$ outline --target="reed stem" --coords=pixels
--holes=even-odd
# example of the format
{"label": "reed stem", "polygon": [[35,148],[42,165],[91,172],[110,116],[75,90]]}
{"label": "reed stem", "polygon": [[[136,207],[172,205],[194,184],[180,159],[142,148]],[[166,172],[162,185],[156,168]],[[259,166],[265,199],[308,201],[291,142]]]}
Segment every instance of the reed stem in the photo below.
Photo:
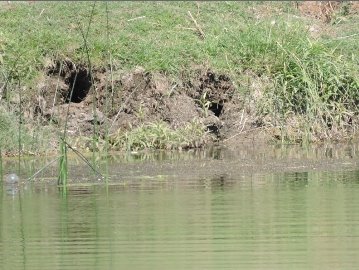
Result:
{"label": "reed stem", "polygon": [[60,167],[60,171],[58,181],[58,185],[62,187],[62,191],[63,195],[66,195],[66,189],[68,177],[68,166],[67,151],[67,147],[64,140],[61,140],[60,145],[60,149],[61,153],[59,167]]}
{"label": "reed stem", "polygon": [[93,90],[92,101],[92,106],[94,121],[93,127],[92,146],[92,155],[94,167],[96,166],[96,159],[95,154],[96,144],[98,141],[97,123],[98,118],[96,110],[97,109],[96,98],[97,96],[95,84],[92,72],[92,66],[89,52],[88,41],[88,36],[93,18],[96,4],[95,0],[93,3],[91,12],[89,20],[86,31],[86,35],[84,32],[83,28],[79,27],[83,40],[87,59],[88,65],[88,72],[90,76],[91,80],[91,86]]}
{"label": "reed stem", "polygon": [[22,97],[21,92],[20,81],[18,81],[19,97],[19,116],[18,133],[18,174],[20,174],[21,155],[22,145],[21,138],[21,134],[22,116]]}
{"label": "reed stem", "polygon": [[0,146],[0,183],[4,182],[3,181],[3,171],[2,156],[2,151]]}

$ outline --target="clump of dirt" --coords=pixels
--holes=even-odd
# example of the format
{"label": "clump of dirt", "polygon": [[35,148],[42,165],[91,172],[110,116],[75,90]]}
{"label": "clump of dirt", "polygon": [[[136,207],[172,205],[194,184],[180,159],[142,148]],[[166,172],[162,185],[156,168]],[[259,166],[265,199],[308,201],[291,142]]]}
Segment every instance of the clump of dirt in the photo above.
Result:
{"label": "clump of dirt", "polygon": [[106,110],[106,105],[110,105],[107,115],[111,121],[112,131],[119,128],[126,129],[137,126],[143,123],[155,122],[161,120],[167,122],[172,128],[177,128],[193,119],[198,118],[199,115],[196,109],[196,105],[193,100],[186,95],[181,87],[172,84],[164,74],[146,72],[143,68],[139,67],[132,72],[125,74],[114,79],[113,87],[110,87],[110,100],[108,100],[108,95],[105,91],[106,79],[100,80],[98,86],[100,104],[99,105],[103,112]]}
{"label": "clump of dirt", "polygon": [[226,107],[232,100],[235,92],[235,88],[232,82],[228,76],[221,74],[218,75],[208,68],[204,70],[198,70],[195,73],[195,79],[188,82],[185,86],[186,87],[188,96],[194,100],[200,111],[204,124],[210,132],[214,133],[218,137],[223,136],[222,131],[224,125],[223,120],[223,113]]}
{"label": "clump of dirt", "polygon": [[194,99],[198,100],[205,95],[208,100],[213,103],[224,103],[228,101],[232,98],[234,91],[235,90],[233,84],[228,76],[224,75],[216,75],[213,71],[209,70],[203,71],[197,71],[197,75],[195,77],[199,79],[191,81],[189,84],[188,94]]}
{"label": "clump of dirt", "polygon": [[223,122],[236,116],[239,111],[233,109],[237,105],[234,98],[235,88],[229,77],[222,74],[218,74],[208,69],[199,70],[185,83],[176,83],[169,80],[164,74],[146,72],[143,68],[139,67],[128,73],[114,72],[109,83],[110,74],[103,68],[96,68],[91,75],[86,65],[76,64],[69,60],[54,62],[48,67],[45,75],[39,86],[39,93],[36,99],[37,105],[35,109],[36,115],[41,115],[46,122],[51,121],[63,128],[67,116],[67,130],[69,134],[76,136],[80,135],[89,136],[93,134],[95,127],[100,137],[104,132],[104,123],[110,128],[110,133],[116,132],[120,129],[124,131],[132,129],[143,124],[164,121],[174,130],[182,127],[193,121],[199,122],[208,130],[208,134],[213,134],[222,139],[231,127]]}

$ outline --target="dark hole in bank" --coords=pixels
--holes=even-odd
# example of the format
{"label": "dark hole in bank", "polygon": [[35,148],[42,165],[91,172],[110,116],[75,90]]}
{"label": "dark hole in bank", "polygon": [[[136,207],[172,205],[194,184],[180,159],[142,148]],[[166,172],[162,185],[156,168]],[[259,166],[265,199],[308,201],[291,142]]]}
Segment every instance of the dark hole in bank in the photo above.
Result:
{"label": "dark hole in bank", "polygon": [[[86,69],[81,69],[77,72],[72,72],[71,76],[70,76],[68,84],[69,86],[69,92],[66,101],[69,102],[79,103],[85,99],[90,89],[92,84],[91,81],[91,77],[89,73],[88,73]],[[73,90],[72,96],[71,97],[71,92],[72,88]]]}
{"label": "dark hole in bank", "polygon": [[223,105],[222,105],[218,103],[214,103],[212,102],[208,109],[214,113],[216,117],[219,117],[221,114],[222,113]]}
{"label": "dark hole in bank", "polygon": [[219,136],[220,130],[219,132],[219,128],[218,126],[214,124],[209,124],[211,125],[207,125],[207,131],[217,136]]}

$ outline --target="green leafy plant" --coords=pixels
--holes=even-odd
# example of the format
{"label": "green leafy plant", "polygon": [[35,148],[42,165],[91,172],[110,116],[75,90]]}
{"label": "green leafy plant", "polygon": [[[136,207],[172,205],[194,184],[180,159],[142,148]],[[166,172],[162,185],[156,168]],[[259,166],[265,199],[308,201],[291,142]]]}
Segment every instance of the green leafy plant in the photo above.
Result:
{"label": "green leafy plant", "polygon": [[208,116],[208,112],[209,108],[210,107],[212,103],[207,98],[207,92],[204,92],[198,101],[200,105],[204,112],[206,118]]}

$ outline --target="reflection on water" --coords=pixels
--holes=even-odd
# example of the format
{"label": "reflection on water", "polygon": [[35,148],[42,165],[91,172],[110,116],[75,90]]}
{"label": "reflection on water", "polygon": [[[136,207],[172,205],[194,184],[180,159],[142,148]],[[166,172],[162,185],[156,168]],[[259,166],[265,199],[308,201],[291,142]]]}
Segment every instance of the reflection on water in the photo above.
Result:
{"label": "reflection on water", "polygon": [[[309,170],[266,172],[247,171],[243,174],[242,169],[201,173],[182,171],[171,175],[163,173],[163,166],[186,164],[187,159],[196,166],[216,160],[211,166],[225,161],[232,162],[247,158],[242,153],[216,151],[216,153],[197,153],[193,155],[169,154],[164,159],[122,160],[116,156],[109,165],[112,170],[121,163],[132,164],[133,178],[121,171],[114,172],[110,185],[73,184],[69,188],[67,197],[63,197],[55,185],[44,183],[29,183],[12,186],[2,185],[0,193],[0,269],[305,269],[356,269],[359,264],[359,170],[347,170],[327,171]],[[276,150],[253,154],[251,158],[255,160],[286,159],[289,150],[283,150],[279,155]],[[354,160],[357,154],[355,150],[333,149],[329,158],[324,151],[317,151],[319,158],[341,159],[349,153]],[[300,159],[315,159],[305,151],[290,153]],[[158,177],[147,177],[142,167],[151,168],[150,174]],[[78,175],[87,176],[82,169]],[[140,173],[136,175],[136,165]]]}

